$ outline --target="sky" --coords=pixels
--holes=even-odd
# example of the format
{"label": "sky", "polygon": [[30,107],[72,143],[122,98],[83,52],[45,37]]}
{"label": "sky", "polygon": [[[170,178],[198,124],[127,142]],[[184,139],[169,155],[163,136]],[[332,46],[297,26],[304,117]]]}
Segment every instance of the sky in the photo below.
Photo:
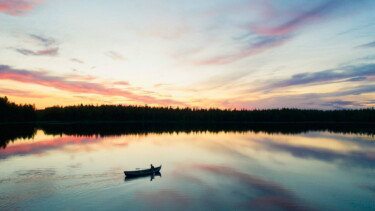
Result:
{"label": "sky", "polygon": [[33,104],[39,109],[57,105],[100,104],[113,104],[209,108],[264,109],[285,107],[307,109],[346,109],[375,107],[375,1],[369,0],[282,0],[136,0],[0,0],[0,96],[7,96],[11,102]]}

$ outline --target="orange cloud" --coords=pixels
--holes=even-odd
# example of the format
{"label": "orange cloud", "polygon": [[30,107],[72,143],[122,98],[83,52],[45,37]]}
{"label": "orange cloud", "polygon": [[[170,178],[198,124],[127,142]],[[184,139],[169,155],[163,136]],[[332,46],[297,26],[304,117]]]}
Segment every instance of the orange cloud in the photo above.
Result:
{"label": "orange cloud", "polygon": [[118,82],[114,82],[113,85],[118,85],[127,86],[131,85],[127,82],[125,81],[116,81]]}
{"label": "orange cloud", "polygon": [[30,98],[44,98],[48,96],[46,96],[41,94],[37,94],[27,91],[16,90],[12,89],[8,89],[0,88],[0,91],[1,95],[7,95],[23,97]]}
{"label": "orange cloud", "polygon": [[4,79],[27,83],[40,85],[54,88],[66,91],[78,93],[84,93],[97,94],[107,96],[118,96],[125,97],[129,99],[137,102],[149,104],[166,105],[173,105],[188,106],[184,103],[170,99],[158,99],[152,96],[140,95],[135,94],[129,91],[123,90],[124,89],[106,87],[106,86],[100,83],[89,82],[83,81],[71,81],[69,77],[54,76],[48,75],[48,72],[34,71],[24,70],[18,69],[14,69],[9,66],[5,65],[0,65],[0,79]]}

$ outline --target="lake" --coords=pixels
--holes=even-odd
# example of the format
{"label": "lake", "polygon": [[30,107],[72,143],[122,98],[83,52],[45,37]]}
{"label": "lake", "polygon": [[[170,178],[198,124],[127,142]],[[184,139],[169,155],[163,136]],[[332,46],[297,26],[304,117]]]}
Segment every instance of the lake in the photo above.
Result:
{"label": "lake", "polygon": [[[375,210],[375,138],[373,133],[351,132],[330,132],[326,130],[284,130],[255,130],[251,129],[231,130],[178,129],[168,130],[152,129],[147,131],[124,126],[117,126],[123,130],[107,130],[96,132],[101,126],[89,126],[84,129],[74,126],[24,127],[12,126],[13,129],[0,129],[2,145],[0,149],[0,210],[143,210],[321,210]],[[149,176],[132,179],[125,178],[123,171],[139,168],[147,168],[151,165],[158,166],[162,164],[161,175]]]}

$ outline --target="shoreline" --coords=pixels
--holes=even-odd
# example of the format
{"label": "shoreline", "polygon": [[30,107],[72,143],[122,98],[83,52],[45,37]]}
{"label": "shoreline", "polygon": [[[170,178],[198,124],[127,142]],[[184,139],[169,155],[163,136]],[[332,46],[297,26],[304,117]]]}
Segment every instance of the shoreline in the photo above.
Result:
{"label": "shoreline", "polygon": [[11,122],[0,122],[0,125],[33,125],[31,124],[38,125],[42,124],[47,125],[60,125],[85,124],[89,125],[90,124],[189,124],[196,125],[194,124],[211,125],[219,124],[238,125],[326,125],[331,125],[335,124],[344,125],[375,125],[375,122],[361,122],[355,121],[351,122],[343,121],[296,121],[292,122],[286,121],[275,122],[263,121],[256,122],[252,121],[151,121],[153,120],[145,121],[132,121],[127,121],[33,121]]}

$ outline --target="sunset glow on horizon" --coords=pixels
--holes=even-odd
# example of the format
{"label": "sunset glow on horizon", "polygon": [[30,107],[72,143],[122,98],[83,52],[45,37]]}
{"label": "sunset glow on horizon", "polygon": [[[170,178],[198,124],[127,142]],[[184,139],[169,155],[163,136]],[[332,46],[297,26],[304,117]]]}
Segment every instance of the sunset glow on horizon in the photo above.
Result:
{"label": "sunset glow on horizon", "polygon": [[287,107],[317,109],[342,109],[375,107],[375,1],[326,0],[310,1],[284,0],[228,0],[182,1],[160,0],[121,1],[115,0],[104,1],[50,0],[0,0],[0,97],[7,96],[10,101],[22,104],[34,104],[39,109],[56,105],[107,104],[194,107],[208,108],[212,107],[246,109],[262,109]]}

